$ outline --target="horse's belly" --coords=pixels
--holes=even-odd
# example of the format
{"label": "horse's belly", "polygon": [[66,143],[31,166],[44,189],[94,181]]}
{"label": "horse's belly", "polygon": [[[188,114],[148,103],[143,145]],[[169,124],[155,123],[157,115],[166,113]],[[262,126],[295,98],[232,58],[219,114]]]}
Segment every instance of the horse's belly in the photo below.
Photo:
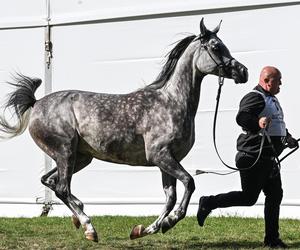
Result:
{"label": "horse's belly", "polygon": [[87,151],[95,158],[101,160],[115,163],[132,165],[137,166],[149,166],[151,165],[146,158],[144,141],[142,137],[136,137],[135,139],[125,142],[121,139],[102,142],[101,141],[97,143],[90,141],[86,140],[80,143],[80,151]]}
{"label": "horse's belly", "polygon": [[113,163],[124,164],[135,166],[148,166],[152,165],[146,160],[145,153],[141,151],[137,152],[138,151],[127,151],[115,152],[107,153],[99,151],[97,151],[92,155],[96,158],[100,160],[111,162]]}

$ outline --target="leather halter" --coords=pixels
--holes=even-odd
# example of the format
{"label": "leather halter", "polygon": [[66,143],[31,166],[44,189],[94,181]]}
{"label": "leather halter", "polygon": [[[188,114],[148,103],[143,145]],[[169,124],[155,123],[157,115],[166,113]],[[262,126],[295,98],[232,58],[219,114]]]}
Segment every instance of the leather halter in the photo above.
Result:
{"label": "leather halter", "polygon": [[[222,57],[219,58],[220,62],[220,63],[217,62],[210,52],[206,44],[202,44],[201,42],[200,49],[203,48],[207,53],[214,63],[215,63],[219,70],[219,85],[221,81],[220,77],[222,69],[226,74],[230,75],[228,73],[228,69],[230,66],[231,61],[235,59],[232,57],[226,62],[225,63]],[[223,83],[224,79],[224,77],[222,81]]]}

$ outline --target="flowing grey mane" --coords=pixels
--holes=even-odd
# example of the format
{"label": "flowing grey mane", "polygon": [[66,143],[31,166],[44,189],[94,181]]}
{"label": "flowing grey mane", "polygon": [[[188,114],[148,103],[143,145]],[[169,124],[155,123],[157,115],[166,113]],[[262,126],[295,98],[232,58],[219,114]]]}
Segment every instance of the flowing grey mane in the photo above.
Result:
{"label": "flowing grey mane", "polygon": [[[4,116],[0,117],[0,132],[9,138],[19,135],[28,127],[31,136],[37,145],[56,162],[56,166],[40,179],[43,184],[54,191],[56,195],[73,213],[72,217],[74,225],[78,228],[82,225],[86,238],[93,241],[98,241],[98,237],[89,217],[84,212],[84,205],[71,191],[71,184],[72,176],[90,164],[93,159],[135,166],[158,167],[161,172],[163,188],[166,198],[166,202],[159,217],[150,225],[146,227],[139,225],[134,227],[130,236],[133,239],[156,233],[161,229],[163,233],[175,226],[177,222],[185,217],[191,196],[195,189],[195,184],[193,178],[184,168],[180,162],[190,152],[195,140],[195,117],[200,97],[200,88],[202,80],[207,74],[217,75],[231,79],[238,83],[245,83],[248,78],[247,68],[232,57],[229,51],[217,35],[220,25],[211,32],[206,28],[202,19],[200,23],[200,35],[198,40],[194,34],[181,40],[170,52],[163,68],[156,80],[151,84],[142,89],[126,94],[109,94],[72,90],[54,92],[36,101],[34,94],[41,83],[41,79],[35,79],[18,74],[11,83],[16,89],[10,95],[5,107],[11,109],[16,116],[17,124],[11,125]],[[176,187],[178,179],[184,186],[184,193],[178,207],[173,212],[177,199]]]}
{"label": "flowing grey mane", "polygon": [[186,37],[178,42],[174,48],[168,53],[168,57],[166,62],[162,70],[155,81],[151,84],[145,88],[149,88],[158,89],[163,87],[173,73],[176,67],[178,61],[181,56],[186,49],[194,39],[195,39],[196,35],[191,35],[187,37]]}

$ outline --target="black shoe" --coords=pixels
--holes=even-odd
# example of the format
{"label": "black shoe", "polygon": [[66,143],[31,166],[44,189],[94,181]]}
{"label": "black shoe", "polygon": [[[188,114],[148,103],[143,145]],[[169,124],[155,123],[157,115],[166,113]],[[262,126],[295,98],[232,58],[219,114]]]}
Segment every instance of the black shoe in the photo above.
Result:
{"label": "black shoe", "polygon": [[288,248],[287,244],[285,244],[282,240],[278,238],[279,239],[271,240],[265,240],[264,245],[264,247],[275,248],[279,248],[277,249],[283,248],[281,249],[286,248]]}
{"label": "black shoe", "polygon": [[197,218],[199,226],[201,226],[201,228],[204,224],[204,222],[207,217],[211,212],[212,210],[206,207],[205,204],[206,201],[208,197],[202,196],[199,201],[199,206],[197,214]]}

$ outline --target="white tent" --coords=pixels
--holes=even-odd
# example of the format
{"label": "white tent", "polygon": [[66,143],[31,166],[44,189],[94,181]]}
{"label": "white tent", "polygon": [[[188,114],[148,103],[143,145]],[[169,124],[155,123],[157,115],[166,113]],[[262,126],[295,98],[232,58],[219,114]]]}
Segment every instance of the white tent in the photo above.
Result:
{"label": "white tent", "polygon": [[[235,124],[235,117],[240,99],[247,92],[254,87],[257,82],[260,69],[267,64],[277,66],[283,74],[283,86],[279,98],[285,111],[286,120],[289,130],[296,137],[300,135],[300,120],[296,106],[299,88],[297,81],[300,37],[298,30],[299,25],[300,1],[276,1],[266,0],[254,1],[202,0],[171,0],[164,1],[118,0],[103,1],[89,0],[70,0],[66,1],[50,0],[12,0],[0,2],[0,96],[2,101],[9,88],[3,83],[10,79],[10,73],[16,71],[31,76],[35,76],[43,79],[43,84],[37,92],[38,99],[48,92],[65,89],[78,89],[111,93],[127,93],[152,82],[160,71],[164,56],[173,47],[173,43],[190,33],[199,34],[199,20],[204,17],[207,28],[214,28],[222,18],[223,22],[219,35],[235,57],[249,68],[249,82],[244,85],[235,85],[231,80],[226,80],[221,99],[217,138],[221,154],[227,163],[234,164],[236,138],[241,129]],[[94,160],[91,165],[73,177],[72,190],[86,205],[86,214],[118,214],[141,215],[158,214],[165,199],[161,184],[160,172],[157,168],[131,167]],[[53,204],[50,215],[66,215],[70,213],[54,195],[40,183],[40,178],[53,164],[34,143],[27,132],[23,136],[0,143],[0,216],[38,216],[44,204]],[[196,144],[182,164],[191,174],[197,169],[226,172],[226,168],[222,166],[214,151],[212,141],[212,123],[217,87],[217,77],[209,76],[203,80],[200,104],[196,120]],[[282,174],[284,193],[281,213],[282,217],[299,217],[300,195],[297,184],[300,176],[300,155],[299,151],[283,162]],[[195,214],[199,196],[240,189],[238,173],[228,176],[202,175],[195,177],[196,190],[192,198],[188,213]],[[214,211],[217,214],[236,214],[244,216],[255,216],[263,214],[263,203],[264,199],[262,194],[256,206],[249,208],[233,208]],[[52,59],[45,49],[45,43],[48,39],[53,44]],[[178,199],[182,193],[182,185],[178,184]]]}

